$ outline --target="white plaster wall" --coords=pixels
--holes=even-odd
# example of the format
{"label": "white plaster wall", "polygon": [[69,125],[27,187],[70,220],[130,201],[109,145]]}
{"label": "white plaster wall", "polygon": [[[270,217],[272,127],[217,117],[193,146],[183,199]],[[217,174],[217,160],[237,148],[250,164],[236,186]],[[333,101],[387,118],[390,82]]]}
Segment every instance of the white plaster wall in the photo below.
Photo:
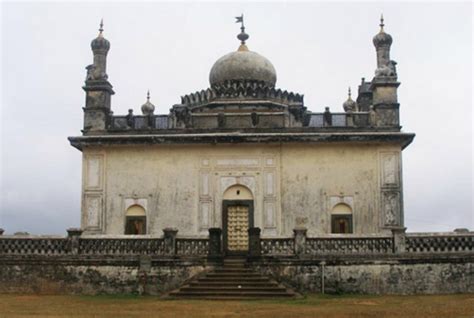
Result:
{"label": "white plaster wall", "polygon": [[[370,144],[339,144],[238,145],[198,145],[120,146],[84,149],[84,161],[101,153],[103,171],[99,171],[103,185],[99,192],[103,205],[100,227],[102,233],[123,234],[126,208],[130,202],[144,202],[147,213],[147,233],[160,236],[164,227],[177,227],[181,236],[207,236],[207,227],[222,227],[221,210],[223,192],[235,183],[244,185],[251,190],[255,199],[254,224],[262,229],[262,236],[291,236],[294,227],[307,227],[309,236],[330,232],[330,211],[334,202],[347,202],[353,210],[353,228],[355,233],[381,233],[383,220],[379,213],[382,189],[381,180],[387,173],[381,173],[381,160],[388,153],[400,158],[400,147],[395,145]],[[88,224],[86,204],[83,200],[83,225]],[[85,172],[83,182],[83,196],[87,195],[86,184],[90,182]],[[395,171],[396,177],[389,175],[389,181],[399,182],[399,171]],[[86,161],[84,167],[90,166]],[[399,164],[393,169],[399,169]]]}

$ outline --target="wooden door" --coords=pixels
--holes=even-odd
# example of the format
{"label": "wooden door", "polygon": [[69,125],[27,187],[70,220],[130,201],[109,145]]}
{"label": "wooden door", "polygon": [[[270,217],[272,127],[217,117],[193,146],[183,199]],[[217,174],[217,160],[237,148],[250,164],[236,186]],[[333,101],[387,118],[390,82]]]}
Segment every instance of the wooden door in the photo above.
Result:
{"label": "wooden door", "polygon": [[242,205],[233,205],[227,207],[227,247],[227,251],[232,254],[232,253],[247,252],[248,250],[248,239],[249,217],[249,207]]}

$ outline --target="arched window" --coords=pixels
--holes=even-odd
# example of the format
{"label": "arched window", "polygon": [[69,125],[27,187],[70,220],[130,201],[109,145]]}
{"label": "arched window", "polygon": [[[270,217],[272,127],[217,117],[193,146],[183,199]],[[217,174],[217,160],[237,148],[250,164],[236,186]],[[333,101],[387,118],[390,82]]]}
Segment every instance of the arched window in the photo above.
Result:
{"label": "arched window", "polygon": [[142,206],[138,205],[131,205],[127,210],[126,215],[125,230],[125,234],[133,235],[137,235],[146,234],[146,217],[145,210]]}
{"label": "arched window", "polygon": [[331,233],[353,233],[352,224],[352,211],[351,207],[343,203],[339,203],[334,206],[331,212]]}

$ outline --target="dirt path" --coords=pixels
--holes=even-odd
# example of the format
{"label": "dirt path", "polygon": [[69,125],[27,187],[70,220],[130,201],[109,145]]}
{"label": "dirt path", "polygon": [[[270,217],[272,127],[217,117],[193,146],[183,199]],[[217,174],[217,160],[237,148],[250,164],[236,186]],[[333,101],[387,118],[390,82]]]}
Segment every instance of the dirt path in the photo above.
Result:
{"label": "dirt path", "polygon": [[466,295],[406,296],[333,296],[311,295],[301,300],[249,301],[245,302],[233,301],[208,301],[164,300],[154,297],[114,296],[75,296],[41,295],[10,295],[0,294],[0,317],[112,317],[116,318],[125,317],[207,317],[255,317],[259,318],[328,317],[457,317],[474,317],[474,294]]}

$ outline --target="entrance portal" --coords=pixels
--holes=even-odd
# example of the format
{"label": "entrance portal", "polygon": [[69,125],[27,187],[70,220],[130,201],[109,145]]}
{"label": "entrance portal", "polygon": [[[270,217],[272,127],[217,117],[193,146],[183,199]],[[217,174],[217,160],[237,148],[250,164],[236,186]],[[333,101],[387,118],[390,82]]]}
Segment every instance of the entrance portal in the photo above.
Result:
{"label": "entrance portal", "polygon": [[240,185],[235,185],[226,190],[223,197],[223,236],[224,250],[227,255],[244,255],[248,254],[249,242],[248,228],[253,227],[253,198],[249,189]]}
{"label": "entrance portal", "polygon": [[237,252],[246,251],[248,248],[248,207],[236,205],[237,206],[229,206],[227,210],[227,247],[230,252]]}

